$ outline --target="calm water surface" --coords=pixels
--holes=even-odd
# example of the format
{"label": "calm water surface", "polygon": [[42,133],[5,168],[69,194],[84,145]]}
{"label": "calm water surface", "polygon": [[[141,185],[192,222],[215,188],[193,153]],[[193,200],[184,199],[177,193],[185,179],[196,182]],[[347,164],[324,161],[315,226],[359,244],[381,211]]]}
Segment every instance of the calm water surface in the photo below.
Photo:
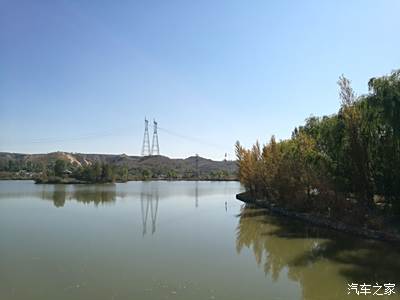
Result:
{"label": "calm water surface", "polygon": [[[396,246],[356,238],[318,229],[285,219],[268,216],[264,210],[247,207],[235,199],[235,194],[242,190],[237,182],[133,182],[111,185],[37,185],[27,181],[0,181],[0,300],[55,299],[144,299],[387,299],[400,299],[400,253]],[[363,296],[347,295],[347,283],[363,283],[372,284],[396,283],[396,294],[391,296]]]}

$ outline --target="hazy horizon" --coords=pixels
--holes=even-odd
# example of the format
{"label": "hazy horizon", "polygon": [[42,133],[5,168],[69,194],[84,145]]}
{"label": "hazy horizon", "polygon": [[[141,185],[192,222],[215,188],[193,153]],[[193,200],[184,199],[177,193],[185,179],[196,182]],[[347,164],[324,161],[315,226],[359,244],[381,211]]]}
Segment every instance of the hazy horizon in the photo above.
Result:
{"label": "hazy horizon", "polygon": [[[114,153],[103,153],[97,152],[99,153],[93,152],[71,152],[59,150],[58,151],[44,152],[30,153],[16,152],[4,151],[0,151],[0,153],[7,153],[29,155],[38,155],[55,153],[59,152],[60,153],[74,154],[93,155],[126,155],[130,157],[141,157],[158,156],[162,156],[167,157],[171,159],[185,159],[196,156],[196,154],[187,156],[185,157],[178,157],[170,156],[162,154],[156,155],[157,154],[152,155],[148,155],[142,156],[140,153],[138,154]],[[223,161],[224,159],[225,158],[218,159],[217,157],[216,159],[204,156],[199,155],[199,157],[206,159],[210,159],[214,161]],[[235,161],[237,157],[233,157],[229,159],[226,160],[231,161]]]}

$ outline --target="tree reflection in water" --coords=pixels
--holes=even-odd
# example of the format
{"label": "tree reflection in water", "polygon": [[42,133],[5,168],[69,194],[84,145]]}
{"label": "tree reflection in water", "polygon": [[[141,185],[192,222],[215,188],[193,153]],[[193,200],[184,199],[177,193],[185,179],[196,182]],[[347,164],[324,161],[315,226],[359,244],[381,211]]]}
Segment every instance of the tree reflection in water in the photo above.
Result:
{"label": "tree reflection in water", "polygon": [[81,203],[88,204],[92,203],[96,205],[96,206],[115,202],[117,196],[122,198],[126,195],[122,191],[117,194],[115,184],[104,184],[82,185],[73,185],[57,184],[49,188],[48,186],[44,186],[41,194],[41,198],[45,200],[51,200],[56,207],[64,207],[66,200],[74,200]]}
{"label": "tree reflection in water", "polygon": [[[398,245],[393,245],[381,242],[361,239],[332,231],[309,226],[299,222],[295,222],[287,218],[276,217],[268,215],[266,210],[247,206],[241,209],[238,223],[236,245],[238,254],[245,247],[251,249],[258,265],[263,267],[265,274],[271,276],[273,281],[278,281],[283,270],[287,271],[288,277],[292,280],[298,282],[301,286],[304,299],[353,299],[347,295],[347,283],[362,283],[373,284],[395,283],[399,287],[398,276],[400,272],[400,256]],[[389,299],[400,299],[398,294]],[[352,295],[358,299],[358,295]]]}

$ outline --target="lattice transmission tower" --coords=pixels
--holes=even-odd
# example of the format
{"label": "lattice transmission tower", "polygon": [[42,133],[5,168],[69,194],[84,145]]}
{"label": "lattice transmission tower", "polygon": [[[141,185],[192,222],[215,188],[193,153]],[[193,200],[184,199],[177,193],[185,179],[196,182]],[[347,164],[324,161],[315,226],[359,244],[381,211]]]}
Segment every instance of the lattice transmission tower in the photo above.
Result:
{"label": "lattice transmission tower", "polygon": [[157,123],[154,119],[153,122],[153,128],[154,126],[153,137],[152,142],[151,155],[158,155],[160,154],[159,147],[158,136],[157,127]]}
{"label": "lattice transmission tower", "polygon": [[148,121],[145,117],[145,127],[144,136],[143,140],[142,151],[141,155],[143,156],[147,156],[151,155],[150,150],[149,134],[148,129]]}

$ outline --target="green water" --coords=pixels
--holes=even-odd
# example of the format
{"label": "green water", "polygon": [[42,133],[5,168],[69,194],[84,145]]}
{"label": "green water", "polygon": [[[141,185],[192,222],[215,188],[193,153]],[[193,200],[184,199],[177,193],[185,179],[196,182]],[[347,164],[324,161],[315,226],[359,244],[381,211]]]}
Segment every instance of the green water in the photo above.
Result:
{"label": "green water", "polygon": [[[356,238],[307,226],[285,219],[268,216],[264,210],[246,207],[234,197],[242,189],[237,182],[133,182],[111,185],[36,185],[28,181],[0,181],[0,300],[55,299],[144,299],[400,299],[400,251],[396,246]],[[347,283],[372,284],[396,283],[396,295],[382,296],[347,295]]]}

